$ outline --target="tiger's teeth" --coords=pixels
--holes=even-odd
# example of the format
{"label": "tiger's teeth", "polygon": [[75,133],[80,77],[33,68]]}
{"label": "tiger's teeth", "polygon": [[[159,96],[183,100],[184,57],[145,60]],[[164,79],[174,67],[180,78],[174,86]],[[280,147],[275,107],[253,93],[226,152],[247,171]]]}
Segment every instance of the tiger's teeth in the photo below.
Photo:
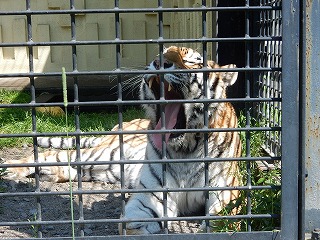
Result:
{"label": "tiger's teeth", "polygon": [[154,80],[154,78],[150,79],[148,85],[149,83],[149,88],[151,88]]}
{"label": "tiger's teeth", "polygon": [[170,92],[172,88],[172,85],[170,83],[168,86],[168,92]]}

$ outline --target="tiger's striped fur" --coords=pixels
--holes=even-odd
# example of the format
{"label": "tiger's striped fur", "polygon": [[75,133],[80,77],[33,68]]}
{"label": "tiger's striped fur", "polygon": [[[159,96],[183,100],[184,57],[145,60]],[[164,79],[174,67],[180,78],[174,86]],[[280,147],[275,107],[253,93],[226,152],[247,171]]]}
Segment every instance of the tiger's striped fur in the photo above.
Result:
{"label": "tiger's striped fur", "polygon": [[[167,100],[188,100],[187,103],[167,103],[162,114],[160,105],[153,103],[144,105],[148,120],[137,120],[124,124],[123,130],[144,129],[158,130],[163,129],[169,130],[166,134],[130,135],[124,135],[124,159],[146,159],[146,164],[129,164],[125,166],[126,186],[144,189],[161,189],[205,187],[205,162],[192,162],[192,159],[200,159],[205,157],[220,158],[239,157],[241,153],[241,145],[239,135],[236,131],[217,132],[213,131],[207,134],[207,142],[204,132],[183,132],[183,129],[202,129],[237,128],[237,119],[234,109],[230,103],[221,101],[208,101],[206,109],[203,104],[196,100],[221,99],[226,99],[226,88],[234,83],[237,78],[237,72],[228,71],[229,68],[236,68],[233,64],[220,66],[212,61],[207,62],[206,67],[211,72],[192,72],[192,69],[200,69],[204,66],[202,56],[197,52],[191,49],[172,46],[164,50],[164,62],[161,68],[159,58],[151,62],[146,70],[156,71],[163,67],[169,71],[180,69],[191,69],[187,72],[169,72],[162,75],[147,73],[141,78],[140,96],[141,100],[156,100],[163,97]],[[154,218],[160,218],[164,216],[173,217],[180,215],[191,215],[205,206],[205,193],[200,191],[181,192],[169,192],[166,197],[167,209],[163,207],[164,197],[162,192],[136,193],[131,196],[125,207],[125,214],[121,217],[128,222],[125,226],[127,234],[150,234],[159,232],[163,228],[161,218],[154,222],[136,222],[129,219]],[[208,164],[208,186],[215,187],[226,187],[239,185],[239,169],[236,161],[218,161],[214,160]],[[81,161],[113,161],[120,159],[119,144],[119,137],[114,134],[98,140],[97,146],[86,149],[81,149]],[[86,165],[82,168],[83,180],[87,181],[94,180],[107,181],[112,183],[118,181],[120,177],[120,168],[118,164],[108,165]],[[209,193],[209,214],[216,214],[227,204],[232,200],[238,198],[238,190],[228,191],[213,191]],[[67,167],[41,167],[40,172],[46,180],[60,182],[68,180]],[[39,162],[52,161],[67,161],[66,151],[47,151],[39,155]],[[12,177],[22,177],[33,173],[34,168],[15,168],[10,170]],[[62,147],[72,143],[56,139],[49,142],[44,138],[38,141],[51,147]],[[162,164],[148,163],[148,160],[156,160],[164,158],[173,159],[186,159],[187,162]],[[16,161],[9,161],[9,163],[17,163],[34,162],[33,156]],[[160,86],[162,81],[164,96],[160,96]],[[71,150],[71,160],[75,161],[75,151]],[[72,180],[77,179],[75,169],[72,173]],[[165,165],[166,170],[165,177],[162,170]],[[120,234],[123,229],[119,224]],[[174,131],[182,128],[182,132]],[[204,89],[205,81],[208,87]]]}
{"label": "tiger's striped fur", "polygon": [[[119,161],[120,159],[119,135],[109,135],[102,138],[93,138],[96,143],[101,142],[97,146],[89,148],[80,149],[80,158],[82,162],[109,161]],[[104,181],[110,183],[114,183],[119,182],[120,176],[120,167],[118,164],[102,165],[91,165],[90,164],[82,166],[82,181]],[[146,140],[146,135],[140,134],[123,134],[123,143],[124,159],[144,160],[145,156]],[[68,166],[50,166],[46,167],[42,166],[40,170],[41,179],[46,181],[57,182],[65,182],[69,180]],[[38,154],[38,162],[68,162],[68,155],[71,161],[75,161],[76,157],[76,150],[58,150],[53,151],[47,151]],[[125,167],[126,174],[125,185],[129,187],[134,187],[137,185],[137,181],[142,164],[127,164]],[[124,122],[122,128],[123,131],[145,130],[148,128],[149,120],[145,119],[136,119],[129,122]],[[9,170],[8,177],[13,179],[17,179],[34,174],[36,168],[32,167],[17,167]],[[8,160],[4,163],[11,163],[15,164],[22,163],[34,163],[34,155],[18,160]],[[43,138],[42,142],[48,141],[45,145],[52,145],[54,146],[63,145],[60,143],[66,140],[59,138],[49,139],[51,138]],[[71,180],[76,180],[77,176],[77,171],[75,168],[71,168]],[[111,130],[114,131],[118,130],[118,125]],[[67,145],[73,142],[67,140]],[[67,148],[73,146],[64,146]]]}
{"label": "tiger's striped fur", "polygon": [[[76,148],[76,138],[49,137],[38,137],[37,142],[38,146],[43,148],[66,149]],[[115,135],[110,136],[100,137],[88,137],[80,138],[79,148],[93,148],[102,145],[106,146],[110,145],[110,141],[114,139]],[[122,126],[122,130],[126,131],[143,130],[147,130],[149,122],[149,120],[145,119],[135,119],[129,122],[124,122]],[[116,131],[120,129],[118,124],[112,128],[111,131]]]}

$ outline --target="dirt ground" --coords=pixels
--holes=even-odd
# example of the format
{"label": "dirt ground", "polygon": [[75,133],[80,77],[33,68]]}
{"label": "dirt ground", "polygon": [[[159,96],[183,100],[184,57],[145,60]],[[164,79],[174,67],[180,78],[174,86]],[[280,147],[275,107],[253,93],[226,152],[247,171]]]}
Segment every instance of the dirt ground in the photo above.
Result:
{"label": "dirt ground", "polygon": [[[24,221],[31,222],[36,220],[38,207],[37,200],[41,205],[42,221],[62,221],[71,219],[70,208],[70,197],[67,195],[53,195],[37,197],[31,196],[14,196],[12,197],[1,197],[0,202],[0,222],[19,222]],[[121,212],[120,203],[120,194],[91,194],[89,195],[83,195],[83,213],[85,219],[96,219],[119,218]],[[38,233],[36,226],[32,225],[27,227],[5,226],[0,226],[0,239],[16,238],[37,237]],[[25,178],[18,181],[3,180],[0,187],[9,193],[34,192],[36,189],[35,184],[35,180],[31,178]],[[84,234],[90,236],[100,236],[117,234],[117,224],[95,224],[87,224],[83,226]],[[42,233],[44,237],[62,237],[71,236],[71,225],[65,224],[58,224],[56,225],[44,225],[42,228]],[[17,159],[32,154],[32,148],[26,147],[22,149],[5,149],[1,150],[1,158],[12,159]],[[41,182],[40,187],[41,191],[48,192],[58,192],[69,191],[69,183],[63,183]],[[116,188],[119,186],[97,182],[82,182],[82,190],[103,190]],[[73,198],[74,210],[74,219],[79,219],[79,196],[75,195]],[[73,186],[74,191],[78,189],[78,184],[74,181]]]}
{"label": "dirt ground", "polygon": [[[0,226],[0,239],[25,238],[29,238],[38,237],[39,230],[36,225],[20,226],[12,223],[17,222],[32,222],[37,219],[38,209],[41,208],[41,217],[42,221],[55,221],[55,224],[46,225],[41,226],[42,237],[68,237],[72,236],[71,224],[59,224],[59,221],[71,220],[70,199],[69,195],[51,195],[38,197],[32,196],[0,196],[0,223],[7,222],[12,222],[11,226]],[[121,211],[121,194],[82,194],[83,210],[83,215],[85,220],[106,219],[116,219],[120,217]],[[5,179],[0,181],[0,188],[6,193],[36,192],[35,180],[31,178],[26,178],[15,181]],[[118,235],[118,228],[116,223],[91,223],[82,226],[85,236],[95,236]],[[32,148],[26,146],[21,149],[14,148],[8,149],[1,149],[0,158],[7,159],[18,159],[32,154]],[[69,191],[69,183],[40,182],[40,191],[47,192],[60,192]],[[98,182],[82,182],[82,190],[97,190],[116,189],[120,186]],[[187,224],[184,222],[175,224],[174,232],[195,232],[200,223],[195,223]],[[79,219],[79,210],[81,211],[79,204],[79,196],[75,195],[73,198],[74,210],[74,220]],[[74,191],[78,189],[78,184],[74,181],[73,186]],[[80,234],[79,226],[76,226],[76,236]]]}

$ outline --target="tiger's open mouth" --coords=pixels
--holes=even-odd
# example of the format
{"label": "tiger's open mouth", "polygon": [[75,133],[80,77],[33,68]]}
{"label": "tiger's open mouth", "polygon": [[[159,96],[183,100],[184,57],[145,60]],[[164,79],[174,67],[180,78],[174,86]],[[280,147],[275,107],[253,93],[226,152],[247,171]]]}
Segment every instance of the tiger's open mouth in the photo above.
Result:
{"label": "tiger's open mouth", "polygon": [[[186,129],[186,121],[184,108],[182,103],[170,103],[165,106],[165,128],[170,130],[171,129]],[[175,84],[171,84],[164,80],[164,96],[166,100],[184,99],[182,92],[178,90],[180,89]],[[160,99],[160,77],[156,75],[153,75],[147,79],[146,78],[146,82],[152,91],[156,98],[156,99]],[[160,130],[162,126],[161,123],[162,122],[161,115],[161,110],[160,105],[157,105],[157,110],[156,115],[157,123],[154,130]],[[158,149],[162,148],[162,134],[153,134],[152,137],[153,142]],[[166,133],[165,136],[166,144],[171,139],[179,137],[183,133]]]}

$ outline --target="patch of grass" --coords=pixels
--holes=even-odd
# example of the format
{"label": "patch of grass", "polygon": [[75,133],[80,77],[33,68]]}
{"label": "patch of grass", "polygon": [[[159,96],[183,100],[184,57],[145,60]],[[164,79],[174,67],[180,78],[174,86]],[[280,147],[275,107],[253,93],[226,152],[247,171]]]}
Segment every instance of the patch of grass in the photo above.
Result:
{"label": "patch of grass", "polygon": [[[28,111],[20,108],[0,108],[0,134],[21,133],[30,132],[31,120],[29,116]],[[12,91],[0,90],[0,104],[8,104],[25,103],[29,103],[31,99],[30,95],[24,92]],[[7,145],[12,147],[12,139],[0,138],[0,148]]]}
{"label": "patch of grass", "polygon": [[[244,192],[241,193],[243,200],[245,201],[246,196],[250,195],[251,201],[251,210],[252,214],[281,214],[281,190],[276,188],[274,189],[266,189],[250,191],[250,193]],[[240,165],[243,177],[243,182],[246,183],[248,178],[247,169],[250,168],[251,173],[250,180],[252,186],[281,186],[281,171],[279,168],[264,170],[258,169],[258,166],[256,162],[251,162],[250,164],[246,163]],[[250,155],[253,157],[261,157],[267,155],[262,147],[266,141],[266,133],[262,131],[251,131],[249,135],[250,137]],[[250,221],[252,231],[271,231],[280,227],[280,218],[262,218],[258,219],[254,219]],[[255,127],[259,127],[264,121],[259,121],[252,117],[250,118],[250,126]],[[246,155],[245,133],[241,133],[241,137],[243,145],[243,156]],[[245,118],[242,113],[239,119],[239,127],[245,127]],[[246,215],[248,210],[247,205],[243,205],[241,213]],[[248,222],[244,222],[242,226],[242,230],[247,230],[248,226],[247,227]]]}
{"label": "patch of grass", "polygon": [[12,91],[1,89],[0,90],[0,96],[1,96],[0,100],[0,104],[8,104],[25,103],[29,103],[31,100],[31,96],[27,92],[21,91]]}
{"label": "patch of grass", "polygon": [[[31,109],[25,108],[0,108],[0,134],[7,134],[32,133],[32,118]],[[82,132],[95,131],[106,131],[112,129],[118,122],[118,114],[105,112],[99,113],[86,113],[84,112],[79,115],[80,121],[80,128]],[[36,128],[38,132],[60,132],[66,127],[65,118],[60,116],[56,116],[46,113],[37,112],[36,123]],[[24,92],[0,90],[0,104],[29,103],[31,98],[29,94]],[[32,138],[0,138],[0,149],[4,147],[14,147],[21,146],[25,144],[32,144]],[[145,113],[140,109],[134,108],[130,108],[123,112],[123,121],[129,121],[136,118],[143,118]],[[71,132],[75,130],[74,113],[68,113],[68,121],[69,131]]]}

